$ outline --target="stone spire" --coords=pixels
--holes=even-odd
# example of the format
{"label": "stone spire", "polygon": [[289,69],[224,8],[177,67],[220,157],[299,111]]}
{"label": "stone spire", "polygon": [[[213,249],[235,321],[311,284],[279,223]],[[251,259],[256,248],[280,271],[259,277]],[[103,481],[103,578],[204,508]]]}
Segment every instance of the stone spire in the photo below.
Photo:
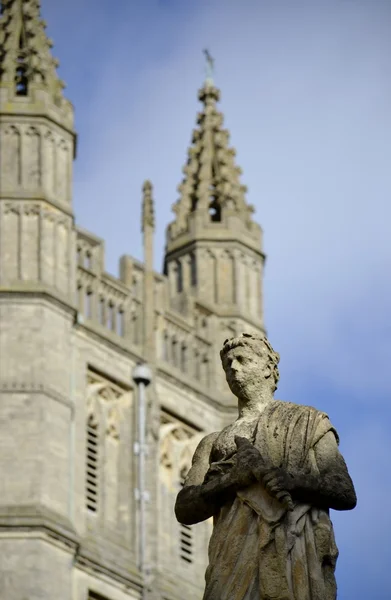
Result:
{"label": "stone spire", "polygon": [[143,183],[142,216],[142,226],[144,254],[144,355],[147,361],[153,366],[155,358],[154,329],[155,324],[154,291],[155,282],[153,265],[154,255],[154,229],[155,223],[154,214],[153,191],[152,183],[148,180]]}
{"label": "stone spire", "polygon": [[[253,207],[246,202],[247,189],[240,181],[241,169],[235,164],[235,151],[229,144],[229,132],[223,126],[223,117],[217,106],[221,93],[215,86],[213,72],[213,58],[206,51],[207,67],[205,82],[198,95],[203,107],[197,118],[197,127],[193,132],[186,165],[183,169],[184,177],[178,189],[180,195],[173,207],[175,218],[167,227],[164,263],[164,273],[168,278],[168,288],[171,307],[186,316],[191,314],[192,306],[200,306],[214,314],[215,323],[219,330],[213,338],[218,346],[227,337],[232,337],[235,331],[263,332],[262,280],[265,257],[262,246],[262,228],[252,219]],[[216,364],[216,369],[221,370],[221,366]]]}
{"label": "stone spire", "polygon": [[203,110],[198,114],[197,121],[198,126],[193,132],[191,145],[189,149],[187,162],[183,169],[184,177],[178,188],[180,195],[179,200],[172,206],[176,217],[169,229],[169,238],[174,239],[189,229],[189,217],[193,212],[203,216],[204,220],[215,222],[223,221],[225,216],[237,215],[244,225],[251,227],[251,215],[254,208],[246,203],[245,196],[247,189],[240,181],[241,170],[235,163],[235,150],[229,146],[229,131],[223,128],[223,114],[217,110],[216,104],[220,98],[220,92],[214,85],[210,75],[198,94],[198,98],[203,104]]}
{"label": "stone spire", "polygon": [[154,209],[153,196],[153,188],[152,183],[148,180],[146,180],[143,185],[143,190],[142,213],[142,232],[146,232],[145,231],[147,227],[154,229],[155,225]]}
{"label": "stone spire", "polygon": [[2,8],[2,14],[0,18],[0,86],[12,88],[14,96],[29,96],[32,88],[45,90],[54,104],[60,106],[67,102],[63,96],[62,91],[65,85],[58,76],[56,70],[59,63],[51,54],[52,41],[46,36],[46,22],[40,18],[40,0],[0,0]]}

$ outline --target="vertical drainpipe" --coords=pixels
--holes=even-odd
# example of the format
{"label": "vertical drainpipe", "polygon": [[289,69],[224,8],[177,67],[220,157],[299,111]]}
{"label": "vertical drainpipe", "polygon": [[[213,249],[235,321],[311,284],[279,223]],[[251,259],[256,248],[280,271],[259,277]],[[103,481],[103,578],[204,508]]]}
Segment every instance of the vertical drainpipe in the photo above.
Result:
{"label": "vertical drainpipe", "polygon": [[138,456],[138,487],[136,490],[136,498],[139,504],[139,530],[138,534],[139,548],[138,555],[140,572],[144,580],[146,567],[145,558],[146,526],[146,518],[145,504],[148,499],[148,494],[145,488],[145,467],[146,445],[145,431],[146,429],[146,396],[145,392],[146,388],[152,381],[152,372],[147,364],[140,364],[135,367],[132,374],[133,379],[137,386],[138,414],[138,440],[135,445],[135,452]]}

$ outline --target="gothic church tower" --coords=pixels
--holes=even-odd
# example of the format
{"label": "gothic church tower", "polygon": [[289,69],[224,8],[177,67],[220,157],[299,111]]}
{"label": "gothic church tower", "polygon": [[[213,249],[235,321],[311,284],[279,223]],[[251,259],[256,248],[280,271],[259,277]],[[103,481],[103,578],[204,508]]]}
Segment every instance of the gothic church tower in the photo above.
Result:
{"label": "gothic church tower", "polygon": [[[62,95],[63,84],[56,74],[57,61],[51,55],[51,41],[46,37],[44,21],[40,17],[39,0],[2,0],[0,22],[0,383],[0,472],[1,476],[0,517],[2,528],[0,558],[0,595],[6,599],[43,598],[69,599],[71,549],[73,542],[73,508],[69,490],[72,485],[71,440],[74,411],[72,392],[72,366],[75,287],[75,239],[71,198],[72,165],[75,149],[72,106]],[[34,581],[35,596],[30,595]]]}
{"label": "gothic church tower", "polygon": [[203,306],[205,311],[213,315],[213,337],[215,344],[213,371],[222,393],[228,394],[219,359],[219,350],[224,340],[243,331],[263,333],[263,312],[262,285],[265,256],[262,250],[262,229],[252,218],[253,207],[246,202],[245,196],[247,189],[240,182],[241,169],[235,164],[235,150],[229,146],[229,132],[223,128],[223,115],[217,110],[216,103],[220,98],[220,91],[215,87],[211,78],[207,78],[198,96],[204,107],[197,117],[198,126],[193,132],[187,162],[183,169],[184,177],[178,189],[180,197],[173,207],[175,219],[168,227],[164,270],[169,280],[170,299],[172,307],[179,311],[185,312],[196,303]]}

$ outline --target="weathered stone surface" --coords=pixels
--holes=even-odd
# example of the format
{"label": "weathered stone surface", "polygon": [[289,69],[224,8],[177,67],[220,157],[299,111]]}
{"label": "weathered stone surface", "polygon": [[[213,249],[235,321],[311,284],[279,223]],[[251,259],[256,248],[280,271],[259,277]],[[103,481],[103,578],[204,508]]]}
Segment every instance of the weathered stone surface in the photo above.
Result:
{"label": "weathered stone surface", "polygon": [[189,525],[214,517],[214,528],[209,547],[209,565],[206,572],[205,600],[332,600],[336,599],[335,567],[338,554],[328,509],[351,510],[356,504],[355,491],[344,460],[338,449],[338,436],[327,415],[314,408],[275,400],[273,394],[277,386],[279,357],[266,339],[244,334],[224,342],[221,357],[229,387],[238,399],[239,417],[233,424],[204,438],[194,454],[193,465],[177,498],[175,509],[178,520]]}

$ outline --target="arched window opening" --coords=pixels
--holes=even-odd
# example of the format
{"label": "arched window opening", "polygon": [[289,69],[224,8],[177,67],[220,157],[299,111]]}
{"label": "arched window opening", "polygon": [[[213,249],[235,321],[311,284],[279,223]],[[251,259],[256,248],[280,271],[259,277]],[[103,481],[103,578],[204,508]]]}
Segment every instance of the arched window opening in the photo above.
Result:
{"label": "arched window opening", "polygon": [[181,349],[181,354],[180,367],[183,373],[186,373],[187,371],[187,348],[185,344],[182,344]]}
{"label": "arched window opening", "polygon": [[86,439],[86,506],[89,511],[96,513],[98,510],[98,494],[99,490],[98,486],[99,480],[99,437],[98,426],[94,422],[92,417],[90,417],[87,422]]}
{"label": "arched window opening", "polygon": [[19,53],[17,56],[17,64],[15,72],[15,92],[17,96],[28,96],[28,84],[27,69],[25,51],[25,35],[22,29],[19,36]]}
{"label": "arched window opening", "polygon": [[221,222],[222,215],[221,206],[217,201],[217,199],[213,197],[210,203],[209,208],[209,214],[212,222]]}
{"label": "arched window opening", "polygon": [[87,269],[91,270],[92,268],[92,256],[90,251],[87,251],[84,258],[84,267]]}
{"label": "arched window opening", "polygon": [[77,296],[78,308],[80,312],[80,313],[84,314],[85,310],[84,303],[84,288],[82,283],[78,281],[77,288]]}
{"label": "arched window opening", "polygon": [[132,314],[132,325],[133,343],[137,346],[140,342],[140,326],[139,311],[137,306]]}
{"label": "arched window opening", "polygon": [[87,319],[91,319],[92,317],[92,291],[91,289],[87,289],[85,293],[85,308],[84,306],[85,311],[85,315]]}
{"label": "arched window opening", "polygon": [[25,46],[23,32],[22,30],[19,37],[19,50],[23,50]]}
{"label": "arched window opening", "polygon": [[106,314],[105,305],[105,301],[104,297],[101,297],[99,301],[99,317],[98,315],[99,322],[101,325],[105,325],[105,312]]}
{"label": "arched window opening", "polygon": [[178,260],[176,264],[177,284],[177,292],[180,293],[183,291],[183,273],[182,262]]}
{"label": "arched window opening", "polygon": [[82,265],[82,249],[83,248],[79,247],[77,249],[77,265],[80,266]]}
{"label": "arched window opening", "polygon": [[174,366],[178,366],[178,358],[177,354],[178,350],[178,343],[175,337],[172,338],[171,350],[171,354],[172,362]]}
{"label": "arched window opening", "polygon": [[139,295],[139,283],[138,278],[134,276],[132,280],[132,295],[137,298]]}
{"label": "arched window opening", "polygon": [[193,251],[190,255],[190,274],[191,286],[193,286],[193,287],[197,285],[197,274],[196,261],[196,257]]}
{"label": "arched window opening", "polygon": [[111,300],[108,305],[107,324],[107,328],[111,330],[111,331],[115,331],[116,330],[116,326],[115,319],[116,313],[114,304]]}
{"label": "arched window opening", "polygon": [[124,310],[121,308],[118,309],[117,318],[117,331],[116,331],[119,336],[124,337],[125,333],[125,319]]}
{"label": "arched window opening", "polygon": [[168,362],[169,358],[169,337],[167,332],[165,330],[163,337],[163,360]]}
{"label": "arched window opening", "polygon": [[201,375],[200,362],[200,356],[198,350],[195,350],[194,355],[194,368],[195,366],[194,372],[195,370],[194,375],[197,380],[199,380]]}
{"label": "arched window opening", "polygon": [[23,56],[19,55],[17,61],[18,64],[16,68],[15,75],[15,91],[17,96],[28,96],[28,85],[27,68],[25,64],[23,64],[24,60]]}

